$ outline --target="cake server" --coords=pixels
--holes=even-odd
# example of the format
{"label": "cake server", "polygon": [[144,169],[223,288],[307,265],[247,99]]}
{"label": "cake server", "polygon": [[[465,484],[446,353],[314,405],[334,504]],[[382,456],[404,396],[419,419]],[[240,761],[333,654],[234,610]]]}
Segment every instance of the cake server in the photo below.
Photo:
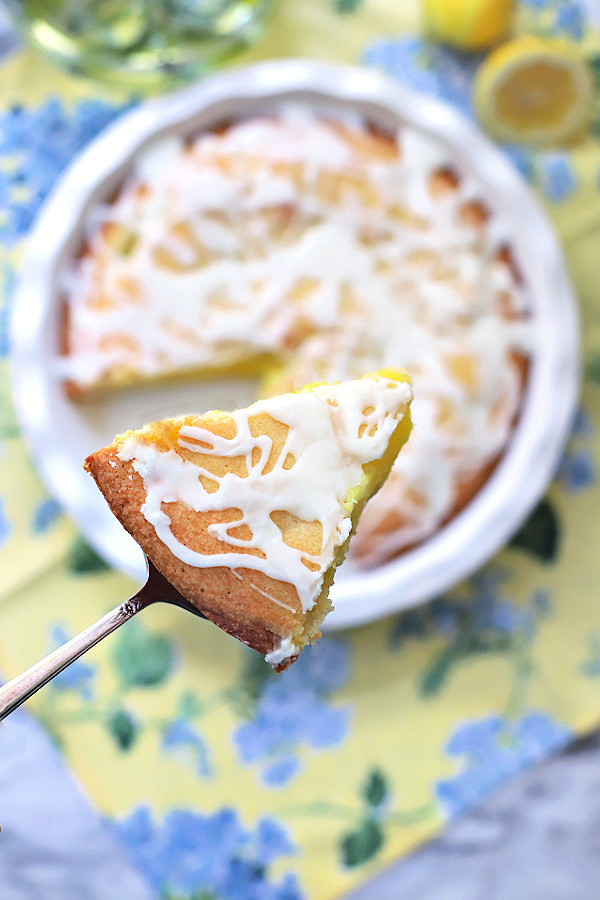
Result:
{"label": "cake server", "polygon": [[150,561],[146,560],[148,573],[146,582],[141,589],[128,599],[21,674],[0,687],[0,721],[13,711],[73,662],[140,611],[157,602],[167,602],[187,610],[202,618],[206,618],[194,605],[183,597],[161,574]]}

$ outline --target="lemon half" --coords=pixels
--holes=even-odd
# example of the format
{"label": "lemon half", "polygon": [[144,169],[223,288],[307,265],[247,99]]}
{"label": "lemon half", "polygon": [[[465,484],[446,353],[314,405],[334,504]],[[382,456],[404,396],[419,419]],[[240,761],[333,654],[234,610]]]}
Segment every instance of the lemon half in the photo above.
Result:
{"label": "lemon half", "polygon": [[573,47],[562,39],[547,40],[532,36],[525,36],[511,40],[490,54],[477,71],[473,88],[473,99],[475,110],[482,125],[492,136],[502,141],[544,146],[565,142],[574,137],[589,122],[593,109],[593,81],[587,65],[576,53]]}

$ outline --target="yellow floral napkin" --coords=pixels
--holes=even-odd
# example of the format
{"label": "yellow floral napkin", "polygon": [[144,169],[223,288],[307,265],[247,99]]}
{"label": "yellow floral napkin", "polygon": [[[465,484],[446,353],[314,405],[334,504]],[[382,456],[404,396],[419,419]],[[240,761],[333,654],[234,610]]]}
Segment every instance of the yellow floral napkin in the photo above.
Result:
{"label": "yellow floral napkin", "polygon": [[[571,151],[536,154],[505,148],[531,182],[559,231],[583,313],[586,375],[581,408],[555,484],[508,548],[472,579],[422,607],[368,626],[326,636],[282,676],[275,676],[261,658],[206,623],[174,608],[152,608],[114,634],[40,692],[30,706],[63,750],[73,771],[162,900],[286,900],[335,898],[440,829],[446,821],[486,797],[500,783],[600,723],[600,523],[597,513],[600,502],[600,330],[597,264],[600,247],[600,126],[596,122],[587,138]],[[20,252],[36,211],[64,166],[91,137],[133,100],[92,82],[67,76],[24,51],[0,68],[0,562],[0,669],[11,676],[130,595],[135,585],[107,567],[83,541],[39,483],[14,417],[10,403],[8,318]],[[385,0],[280,2],[265,38],[237,62],[277,56],[304,56],[377,65],[420,89],[440,95],[470,115],[469,91],[475,60],[420,42],[416,6]],[[525,16],[543,15],[556,31],[569,34],[593,58],[597,45],[578,3],[532,0],[521,5]]]}

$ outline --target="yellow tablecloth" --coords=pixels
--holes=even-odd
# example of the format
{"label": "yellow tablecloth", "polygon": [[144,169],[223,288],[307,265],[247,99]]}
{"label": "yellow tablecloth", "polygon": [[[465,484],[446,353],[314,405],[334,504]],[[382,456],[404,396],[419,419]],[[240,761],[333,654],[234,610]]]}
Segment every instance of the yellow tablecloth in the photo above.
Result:
{"label": "yellow tablecloth", "polygon": [[[282,676],[274,676],[261,658],[211,626],[173,608],[153,608],[102,643],[37,695],[30,705],[63,750],[76,776],[163,899],[334,898],[439,830],[445,821],[482,799],[501,782],[600,722],[600,480],[600,287],[600,128],[596,122],[587,138],[570,151],[535,155],[509,151],[527,174],[561,236],[583,315],[586,373],[581,410],[555,484],[510,547],[466,584],[410,613],[322,639]],[[111,89],[60,73],[26,51],[13,56],[0,71],[0,273],[4,294],[0,311],[0,669],[11,676],[128,596],[134,585],[106,567],[83,542],[38,481],[11,410],[7,324],[20,251],[35,212],[60,170],[83,144],[129,100]],[[406,37],[419,29],[416,4],[383,0],[346,3],[329,0],[281,1],[264,39],[236,62],[279,56],[301,56],[351,62],[364,59],[468,109],[468,86],[474,63]],[[582,52],[597,53],[598,43],[573,3],[530,1],[521,8],[521,28],[535,27],[536,17],[581,42]]]}

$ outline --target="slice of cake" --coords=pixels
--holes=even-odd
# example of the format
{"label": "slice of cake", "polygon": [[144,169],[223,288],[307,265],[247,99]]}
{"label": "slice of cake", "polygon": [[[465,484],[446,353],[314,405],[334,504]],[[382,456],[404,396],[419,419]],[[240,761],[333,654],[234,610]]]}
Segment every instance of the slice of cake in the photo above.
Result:
{"label": "slice of cake", "polygon": [[407,374],[398,369],[384,369],[355,381],[307,386],[299,391],[258,401],[246,409],[230,413],[218,411],[166,419],[117,436],[111,444],[88,457],[86,464],[113,512],[159,570],[206,617],[265,656],[278,672],[286,668],[297,656],[302,647],[320,637],[319,625],[331,608],[328,594],[336,566],[342,561],[365,501],[381,486],[411,429],[409,411],[413,391]]}

